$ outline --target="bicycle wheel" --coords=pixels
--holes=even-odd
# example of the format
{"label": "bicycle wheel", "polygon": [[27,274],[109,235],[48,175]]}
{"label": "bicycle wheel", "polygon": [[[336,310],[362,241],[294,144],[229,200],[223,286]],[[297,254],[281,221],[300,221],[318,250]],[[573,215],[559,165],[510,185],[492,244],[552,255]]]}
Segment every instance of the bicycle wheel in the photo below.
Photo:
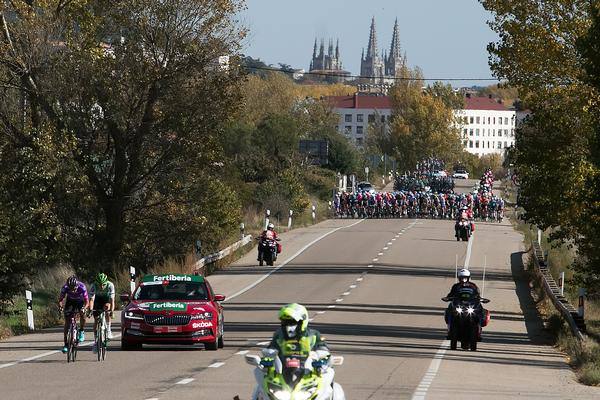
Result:
{"label": "bicycle wheel", "polygon": [[96,344],[95,342],[97,357],[98,361],[101,361],[102,357],[103,337],[103,335],[102,324],[97,324],[100,325],[97,329]]}
{"label": "bicycle wheel", "polygon": [[67,332],[67,361],[68,363],[71,362],[72,346],[72,337],[73,333],[71,328],[70,326]]}

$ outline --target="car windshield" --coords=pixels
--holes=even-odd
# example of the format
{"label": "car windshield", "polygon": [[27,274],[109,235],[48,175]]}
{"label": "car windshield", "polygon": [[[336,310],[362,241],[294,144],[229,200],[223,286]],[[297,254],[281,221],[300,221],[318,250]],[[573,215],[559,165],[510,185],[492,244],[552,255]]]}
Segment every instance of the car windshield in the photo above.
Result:
{"label": "car windshield", "polygon": [[137,290],[134,296],[134,300],[181,300],[185,301],[196,300],[208,300],[208,293],[207,288],[204,282],[186,282],[167,281],[163,282],[150,282],[142,284]]}

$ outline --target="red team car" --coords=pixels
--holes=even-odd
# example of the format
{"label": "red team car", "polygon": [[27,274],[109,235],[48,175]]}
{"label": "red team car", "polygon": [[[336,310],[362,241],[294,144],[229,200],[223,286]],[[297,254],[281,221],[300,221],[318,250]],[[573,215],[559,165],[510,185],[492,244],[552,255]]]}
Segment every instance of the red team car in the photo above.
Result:
{"label": "red team car", "polygon": [[122,312],[122,330],[121,345],[123,350],[141,349],[142,344],[192,344],[203,343],[207,350],[216,350],[223,347],[223,309],[220,303],[226,297],[222,295],[215,295],[210,285],[202,276],[174,274],[167,275],[145,275],[132,296],[126,295],[121,296],[122,300],[129,302]]}

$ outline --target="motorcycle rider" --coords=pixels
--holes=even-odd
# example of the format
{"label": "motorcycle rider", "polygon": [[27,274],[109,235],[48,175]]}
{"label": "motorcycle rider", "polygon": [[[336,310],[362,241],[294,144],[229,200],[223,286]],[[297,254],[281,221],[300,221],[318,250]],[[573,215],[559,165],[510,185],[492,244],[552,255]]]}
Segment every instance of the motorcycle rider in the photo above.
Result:
{"label": "motorcycle rider", "polygon": [[[314,352],[321,350],[320,353],[328,355],[318,360],[314,360],[317,364],[326,365],[330,359],[329,348],[317,330],[308,328],[308,310],[303,306],[296,303],[292,303],[282,307],[279,312],[279,318],[281,325],[274,334],[272,340],[267,349],[277,350],[279,358],[288,357],[298,357],[307,358]],[[265,355],[260,362],[265,367],[273,367],[274,358]]]}
{"label": "motorcycle rider", "polygon": [[[466,206],[463,206],[459,213],[458,214],[455,224],[455,237],[459,238],[459,223],[464,220],[465,221],[471,221],[472,215],[472,213],[470,213],[470,209]],[[471,232],[473,229],[473,224],[472,222],[468,225],[468,228]]]}
{"label": "motorcycle rider", "polygon": [[[258,239],[262,241],[263,240],[269,240],[278,241],[279,239],[277,232],[274,229],[274,225],[273,223],[269,223],[266,230],[264,230]],[[282,248],[280,243],[277,243],[277,253],[281,253]],[[260,261],[260,252],[257,260]]]}
{"label": "motorcycle rider", "polygon": [[[471,275],[470,270],[462,268],[458,273],[458,282],[454,284],[446,297],[448,298],[457,297],[464,299],[476,299],[480,298],[480,293],[477,285],[469,280]],[[479,317],[480,327],[479,325],[478,340],[479,342],[481,339],[482,324],[484,320],[483,316],[488,312],[480,305],[476,311]],[[452,314],[451,311],[452,303],[450,302],[445,312],[444,318],[447,325],[447,338],[449,338],[450,328],[450,319]]]}

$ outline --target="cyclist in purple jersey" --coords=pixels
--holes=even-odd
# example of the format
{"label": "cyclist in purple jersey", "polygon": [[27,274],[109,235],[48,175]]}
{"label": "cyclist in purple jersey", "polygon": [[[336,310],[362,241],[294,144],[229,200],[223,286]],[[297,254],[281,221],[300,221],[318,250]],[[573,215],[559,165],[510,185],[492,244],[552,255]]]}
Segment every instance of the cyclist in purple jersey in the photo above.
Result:
{"label": "cyclist in purple jersey", "polygon": [[79,282],[75,276],[71,276],[67,280],[66,284],[62,288],[60,292],[58,303],[59,308],[63,309],[65,318],[64,329],[64,346],[62,350],[64,354],[68,351],[67,344],[67,333],[69,326],[69,319],[71,314],[80,314],[80,327],[78,337],[79,342],[83,342],[85,339],[84,333],[85,321],[85,315],[83,311],[89,306],[89,300],[86,286],[81,282]]}

